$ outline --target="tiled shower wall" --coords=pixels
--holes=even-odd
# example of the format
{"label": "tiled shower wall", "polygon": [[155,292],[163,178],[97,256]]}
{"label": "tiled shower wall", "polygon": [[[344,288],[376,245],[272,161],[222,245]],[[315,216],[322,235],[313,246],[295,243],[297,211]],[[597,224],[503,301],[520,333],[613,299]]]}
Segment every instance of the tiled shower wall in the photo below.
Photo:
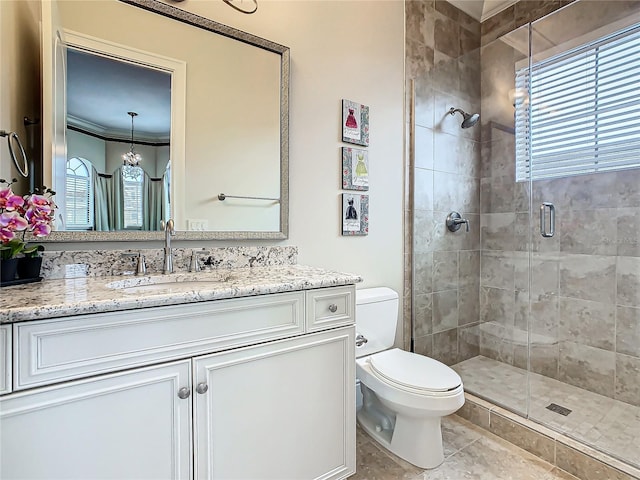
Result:
{"label": "tiled shower wall", "polygon": [[[508,98],[508,90],[513,84],[514,61],[524,58],[518,51],[518,38],[528,38],[528,32],[523,35],[514,34],[508,41],[487,41],[482,48],[482,123],[481,235],[480,354],[527,369],[527,323],[530,319],[531,336],[530,367],[533,371],[591,391],[640,406],[640,169],[533,182],[533,218],[529,225],[527,184],[514,182],[513,109]],[[621,17],[640,10],[639,2],[580,2],[546,20],[559,22],[552,30],[570,38],[605,16]],[[554,202],[556,209],[556,235],[551,239],[542,239],[537,231],[539,203]],[[531,316],[528,320],[528,249],[533,251],[531,262]]]}
{"label": "tiled shower wall", "polygon": [[[413,317],[412,325],[405,323],[405,332],[412,332],[413,350],[450,364],[478,355],[480,236],[480,128],[461,129],[462,117],[458,114],[452,117],[446,113],[452,106],[470,112],[478,112],[480,107],[480,23],[443,0],[406,1],[406,27],[407,91],[410,96],[409,80],[414,79],[415,88],[415,165],[407,164],[408,197],[406,214],[407,225],[413,224],[412,236],[407,239],[407,271],[413,274],[407,280],[405,305],[411,305]],[[470,222],[470,231],[466,232],[464,227],[454,234],[445,229],[445,220],[450,211],[457,211]]]}
{"label": "tiled shower wall", "polygon": [[[487,43],[514,28],[569,3],[574,0],[531,0],[517,3],[482,24],[476,21],[444,0],[407,0],[405,4],[406,24],[406,52],[407,110],[412,102],[410,80],[415,81],[415,153],[407,152],[405,200],[405,236],[404,347],[425,354],[430,355],[448,364],[455,363],[479,354],[480,286],[480,189],[481,163],[480,125],[464,130],[460,128],[461,116],[450,117],[446,112],[453,106],[469,112],[480,112],[480,43]],[[445,230],[444,223],[450,210],[457,210],[470,221],[470,232],[459,231],[453,234]],[[407,130],[411,130],[411,117],[407,111]]]}
{"label": "tiled shower wall", "polygon": [[[407,106],[411,104],[409,80],[415,81],[415,153],[407,156],[406,225],[405,345],[449,364],[482,354],[526,369],[527,360],[529,212],[526,185],[514,183],[513,112],[507,89],[512,88],[513,62],[524,56],[511,46],[495,39],[572,2],[568,0],[519,2],[481,25],[443,0],[406,1]],[[637,405],[640,401],[640,229],[639,172],[592,177],[582,177],[535,184],[534,201],[554,201],[558,210],[557,237],[547,244],[532,236],[532,326],[531,370]],[[452,105],[470,112],[482,111],[482,126],[465,130],[460,128],[461,117],[445,114]],[[446,232],[444,221],[450,210],[456,210],[471,221],[471,231]],[[639,2],[612,2],[621,10],[635,8]],[[552,193],[541,198],[539,190]],[[592,11],[587,17],[601,15]]]}

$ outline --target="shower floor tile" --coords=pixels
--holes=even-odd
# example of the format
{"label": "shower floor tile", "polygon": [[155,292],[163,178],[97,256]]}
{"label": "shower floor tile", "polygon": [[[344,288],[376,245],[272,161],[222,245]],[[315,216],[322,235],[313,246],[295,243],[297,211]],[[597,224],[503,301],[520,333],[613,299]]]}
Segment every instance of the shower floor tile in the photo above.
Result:
{"label": "shower floor tile", "polygon": [[[534,373],[529,373],[531,398],[529,418],[563,433],[568,436],[599,449],[632,465],[640,468],[640,408]],[[526,415],[527,381],[527,371],[486,357],[478,356],[452,366],[462,377],[466,391],[522,415]],[[551,402],[571,410],[567,417],[546,408]]]}

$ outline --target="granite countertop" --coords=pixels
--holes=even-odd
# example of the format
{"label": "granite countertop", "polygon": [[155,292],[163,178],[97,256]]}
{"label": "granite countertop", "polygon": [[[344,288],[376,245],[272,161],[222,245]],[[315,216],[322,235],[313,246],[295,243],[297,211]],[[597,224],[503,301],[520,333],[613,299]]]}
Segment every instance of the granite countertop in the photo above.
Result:
{"label": "granite countertop", "polygon": [[232,298],[353,284],[363,281],[359,275],[331,271],[300,265],[215,269],[194,273],[175,273],[167,275],[127,276],[106,276],[43,280],[42,282],[8,287],[0,289],[0,323],[6,323],[64,317],[75,315],[116,311]]}

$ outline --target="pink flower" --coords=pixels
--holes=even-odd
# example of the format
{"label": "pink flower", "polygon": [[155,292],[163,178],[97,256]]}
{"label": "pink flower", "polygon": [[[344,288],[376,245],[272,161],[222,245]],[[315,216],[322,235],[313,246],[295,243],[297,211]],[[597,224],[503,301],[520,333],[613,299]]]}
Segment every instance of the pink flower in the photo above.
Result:
{"label": "pink flower", "polygon": [[33,194],[28,197],[28,198],[27,202],[29,206],[38,206],[47,207],[50,209],[52,203],[50,199],[42,195]]}
{"label": "pink flower", "polygon": [[24,216],[29,225],[33,226],[38,224],[47,223],[51,221],[52,212],[51,208],[47,207],[43,207],[41,208],[32,206],[27,209]]}
{"label": "pink flower", "polygon": [[[45,237],[51,233],[56,206],[51,197],[55,192],[45,187],[40,190],[44,194],[28,194],[23,197],[13,194],[10,182],[1,181],[6,184],[6,188],[0,189],[0,242],[4,247],[0,252],[1,259],[12,258],[26,251],[25,247],[29,240],[25,240],[25,235],[28,231],[35,237]],[[17,232],[22,232],[21,238],[17,236]]]}
{"label": "pink flower", "polygon": [[53,211],[55,206],[50,199],[41,195],[32,194],[27,199],[27,203],[28,207],[25,213],[25,217],[31,226],[44,223],[49,223],[52,221]]}
{"label": "pink flower", "polygon": [[13,239],[15,236],[14,232],[5,227],[0,226],[0,242],[5,243]]}
{"label": "pink flower", "polygon": [[18,212],[3,212],[0,216],[0,227],[3,227],[11,231],[22,231],[26,229],[29,224]]}
{"label": "pink flower", "polygon": [[32,232],[35,237],[45,237],[50,234],[51,230],[51,226],[49,224],[45,223],[40,223],[33,225]]}
{"label": "pink flower", "polygon": [[24,205],[24,200],[21,196],[15,195],[10,188],[11,187],[0,190],[0,208],[4,209],[8,211],[12,211]]}

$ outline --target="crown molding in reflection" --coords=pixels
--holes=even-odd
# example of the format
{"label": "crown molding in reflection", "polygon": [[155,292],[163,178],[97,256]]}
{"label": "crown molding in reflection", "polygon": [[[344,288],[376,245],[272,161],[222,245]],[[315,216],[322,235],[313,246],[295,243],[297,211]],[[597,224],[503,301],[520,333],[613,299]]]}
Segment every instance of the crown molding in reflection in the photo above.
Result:
{"label": "crown molding in reflection", "polygon": [[[131,143],[131,130],[109,129],[90,121],[67,114],[67,127],[72,130],[98,138],[102,140],[109,141]],[[170,144],[170,136],[166,135],[153,135],[143,132],[135,131],[135,144],[155,146],[164,146]]]}
{"label": "crown molding in reflection", "polygon": [[[114,142],[130,144],[132,139],[117,138],[109,137],[102,135],[94,133],[72,125],[69,125],[66,127],[70,130],[78,132],[85,135],[100,139],[100,140]],[[133,143],[135,145],[142,145],[155,147],[168,146],[171,144],[168,138],[166,141],[148,141],[136,139]]]}

